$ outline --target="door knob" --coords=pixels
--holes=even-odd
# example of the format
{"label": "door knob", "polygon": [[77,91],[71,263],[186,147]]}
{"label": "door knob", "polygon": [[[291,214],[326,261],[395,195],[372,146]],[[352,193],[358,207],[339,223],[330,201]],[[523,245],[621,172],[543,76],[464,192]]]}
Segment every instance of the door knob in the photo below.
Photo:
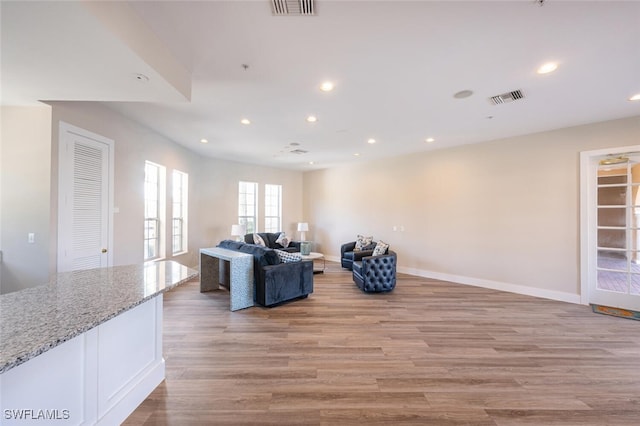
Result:
{"label": "door knob", "polygon": [[100,251],[103,253],[107,253],[107,249],[105,248],[104,248]]}

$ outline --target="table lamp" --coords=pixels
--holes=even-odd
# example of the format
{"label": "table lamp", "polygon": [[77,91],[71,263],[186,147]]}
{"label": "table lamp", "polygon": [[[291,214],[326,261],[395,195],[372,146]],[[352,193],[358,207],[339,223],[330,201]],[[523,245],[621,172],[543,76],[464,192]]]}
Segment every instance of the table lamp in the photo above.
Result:
{"label": "table lamp", "polygon": [[246,234],[245,225],[233,224],[231,230],[231,235],[235,237],[236,237],[236,241],[243,241],[243,236]]}
{"label": "table lamp", "polygon": [[300,233],[300,235],[301,241],[305,241],[305,232],[309,230],[308,223],[307,223],[301,222],[303,223],[298,223],[297,228],[297,229]]}

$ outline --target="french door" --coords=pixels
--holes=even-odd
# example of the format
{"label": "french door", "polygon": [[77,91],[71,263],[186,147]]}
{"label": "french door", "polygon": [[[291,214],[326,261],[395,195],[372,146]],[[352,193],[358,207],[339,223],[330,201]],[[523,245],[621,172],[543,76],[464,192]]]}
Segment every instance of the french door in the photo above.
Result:
{"label": "french door", "polygon": [[75,126],[60,121],[59,145],[58,218],[58,272],[112,266],[111,243],[112,239],[113,183],[113,141]]}
{"label": "french door", "polygon": [[609,150],[590,151],[581,153],[581,170],[582,274],[582,302],[612,307],[640,311],[640,146]]}

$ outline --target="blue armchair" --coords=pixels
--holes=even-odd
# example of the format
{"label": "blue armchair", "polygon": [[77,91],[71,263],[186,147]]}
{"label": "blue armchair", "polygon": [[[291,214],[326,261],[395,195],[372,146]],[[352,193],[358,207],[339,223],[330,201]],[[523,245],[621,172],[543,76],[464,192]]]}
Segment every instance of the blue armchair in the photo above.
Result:
{"label": "blue armchair", "polygon": [[360,261],[367,256],[371,256],[376,245],[376,242],[373,242],[367,246],[362,249],[357,251],[355,249],[357,242],[353,241],[341,245],[341,266],[351,271],[354,261]]}
{"label": "blue armchair", "polygon": [[352,272],[353,280],[359,288],[365,292],[387,292],[393,290],[396,284],[396,274],[397,256],[395,252],[388,250],[386,254],[375,256],[367,256],[358,261],[352,262]]}

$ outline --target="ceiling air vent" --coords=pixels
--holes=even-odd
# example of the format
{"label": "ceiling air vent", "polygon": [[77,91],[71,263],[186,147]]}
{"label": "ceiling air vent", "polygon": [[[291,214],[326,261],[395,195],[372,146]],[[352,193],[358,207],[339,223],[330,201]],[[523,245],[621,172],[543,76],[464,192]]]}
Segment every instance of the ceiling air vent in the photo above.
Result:
{"label": "ceiling air vent", "polygon": [[494,96],[490,97],[489,99],[492,104],[495,105],[512,102],[524,98],[524,96],[521,90],[513,91]]}
{"label": "ceiling air vent", "polygon": [[272,8],[273,15],[281,16],[306,15],[315,15],[314,4],[314,0],[271,0]]}

